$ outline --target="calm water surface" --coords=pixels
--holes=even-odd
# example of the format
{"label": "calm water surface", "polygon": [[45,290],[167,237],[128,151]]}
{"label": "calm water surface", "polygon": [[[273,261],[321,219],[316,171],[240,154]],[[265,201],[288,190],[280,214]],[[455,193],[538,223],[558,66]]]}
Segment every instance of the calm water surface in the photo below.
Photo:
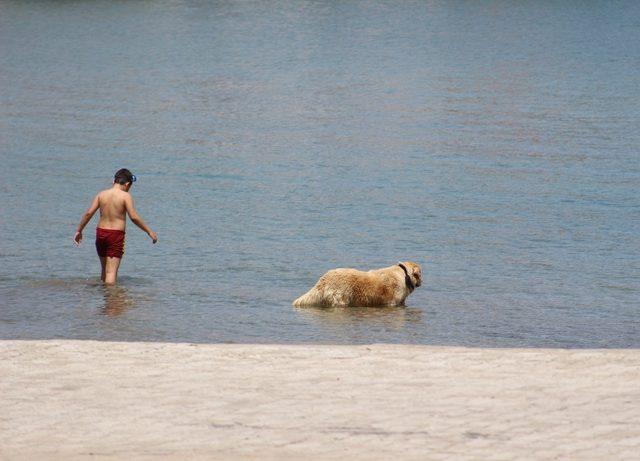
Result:
{"label": "calm water surface", "polygon": [[[562,347],[640,347],[640,2],[506,2],[494,1],[400,2],[66,2],[0,1],[0,162],[0,338],[76,338],[135,341],[368,343],[375,342],[491,346]],[[377,268],[402,260],[422,263],[426,282],[409,299],[407,309],[293,309],[289,303],[311,286],[324,271],[336,267]],[[103,288],[97,278],[99,266],[92,243],[95,220],[87,227],[85,244],[76,249],[70,240],[82,212],[119,167],[129,167],[139,178],[132,191],[141,214],[160,236],[156,246],[130,223],[119,287]]]}

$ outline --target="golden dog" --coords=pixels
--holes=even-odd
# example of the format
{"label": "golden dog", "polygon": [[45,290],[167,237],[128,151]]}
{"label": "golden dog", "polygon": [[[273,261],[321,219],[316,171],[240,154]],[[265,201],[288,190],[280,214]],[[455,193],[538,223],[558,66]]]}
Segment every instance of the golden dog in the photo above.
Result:
{"label": "golden dog", "polygon": [[403,262],[392,266],[366,272],[348,268],[333,269],[325,273],[311,290],[294,301],[293,305],[297,307],[340,307],[355,306],[362,307],[385,306],[404,306],[405,299],[422,283],[421,269],[418,264],[411,262]]}

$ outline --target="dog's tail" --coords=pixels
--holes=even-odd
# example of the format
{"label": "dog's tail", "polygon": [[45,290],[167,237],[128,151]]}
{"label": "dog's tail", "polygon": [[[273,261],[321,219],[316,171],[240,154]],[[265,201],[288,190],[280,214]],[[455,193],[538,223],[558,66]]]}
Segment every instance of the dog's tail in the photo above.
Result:
{"label": "dog's tail", "polygon": [[322,297],[317,289],[314,287],[306,293],[298,298],[293,302],[293,306],[297,307],[301,307],[320,306],[322,303]]}

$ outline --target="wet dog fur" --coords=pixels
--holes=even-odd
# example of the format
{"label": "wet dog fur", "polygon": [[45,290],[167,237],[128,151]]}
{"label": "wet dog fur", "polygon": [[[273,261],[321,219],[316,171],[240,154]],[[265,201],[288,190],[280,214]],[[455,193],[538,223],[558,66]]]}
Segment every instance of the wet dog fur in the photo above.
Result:
{"label": "wet dog fur", "polygon": [[348,268],[333,269],[325,273],[318,281],[313,288],[292,303],[297,307],[343,307],[354,306],[363,307],[386,306],[404,306],[406,298],[422,283],[422,275],[420,266],[413,262],[403,262],[386,268],[364,271]]}

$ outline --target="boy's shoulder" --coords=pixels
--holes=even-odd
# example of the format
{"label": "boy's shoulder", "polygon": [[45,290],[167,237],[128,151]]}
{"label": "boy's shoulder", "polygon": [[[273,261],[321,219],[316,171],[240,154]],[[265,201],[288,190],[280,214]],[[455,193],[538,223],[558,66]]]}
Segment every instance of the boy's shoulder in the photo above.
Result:
{"label": "boy's shoulder", "polygon": [[112,188],[111,188],[100,191],[97,195],[98,199],[105,200],[121,199],[123,200],[130,196],[129,192]]}

